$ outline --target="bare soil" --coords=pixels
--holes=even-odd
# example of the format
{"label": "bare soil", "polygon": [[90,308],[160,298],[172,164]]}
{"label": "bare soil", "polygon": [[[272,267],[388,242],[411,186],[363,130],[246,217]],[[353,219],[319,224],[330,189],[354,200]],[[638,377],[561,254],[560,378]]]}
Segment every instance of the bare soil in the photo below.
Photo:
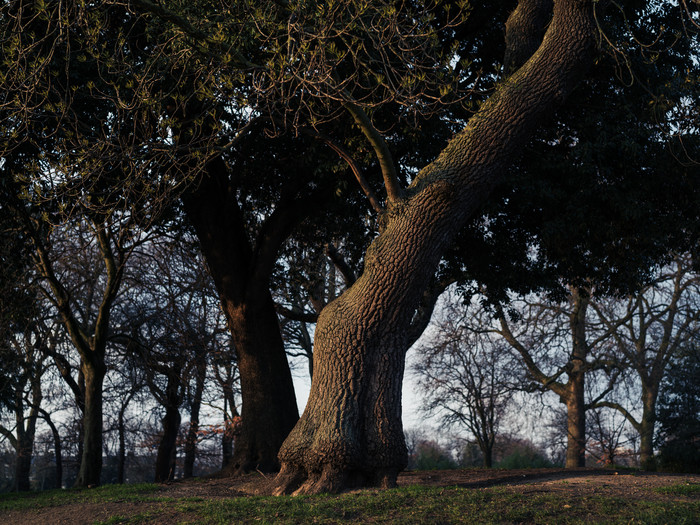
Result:
{"label": "bare soil", "polygon": [[[553,493],[569,496],[588,496],[593,495],[622,497],[631,502],[648,497],[651,489],[683,483],[700,484],[700,474],[674,474],[588,468],[571,470],[558,469],[492,470],[478,469],[435,471],[416,471],[401,473],[398,482],[399,486],[421,485],[432,486],[456,486],[475,489],[497,486],[511,487],[524,493]],[[17,525],[80,524],[90,524],[117,515],[132,515],[145,512],[154,507],[155,503],[145,501],[141,502],[112,502],[96,504],[75,504],[34,510],[27,512],[0,512],[0,522]],[[252,474],[238,478],[202,478],[175,482],[161,485],[154,497],[185,498],[201,498],[209,500],[265,494],[269,489],[271,478],[258,474]],[[178,523],[177,512],[166,517],[167,523]],[[656,494],[655,499],[664,499],[663,494]]]}

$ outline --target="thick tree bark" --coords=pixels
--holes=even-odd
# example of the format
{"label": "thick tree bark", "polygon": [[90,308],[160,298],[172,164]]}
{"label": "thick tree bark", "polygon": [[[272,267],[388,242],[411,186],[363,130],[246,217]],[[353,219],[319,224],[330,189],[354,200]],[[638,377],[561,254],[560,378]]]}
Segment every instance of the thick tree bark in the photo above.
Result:
{"label": "thick tree bark", "polygon": [[594,26],[590,1],[560,1],[555,4],[554,16],[541,47],[525,65],[507,79],[462,132],[454,138],[435,162],[419,173],[403,199],[391,208],[386,219],[386,228],[367,250],[364,273],[351,288],[321,312],[316,330],[315,374],[306,410],[280,451],[282,469],[276,480],[275,494],[333,492],[352,486],[364,485],[395,486],[397,473],[407,465],[407,454],[401,423],[401,390],[408,331],[423,293],[438,266],[443,251],[469,217],[473,215],[498,182],[543,115],[569,92],[587,64]]}
{"label": "thick tree bark", "polygon": [[102,466],[102,455],[103,437],[102,433],[103,415],[103,383],[106,372],[106,367],[103,360],[96,353],[90,361],[83,360],[81,367],[85,383],[85,392],[84,397],[85,409],[83,415],[83,431],[82,454],[80,468],[76,483],[77,487],[90,487],[99,485]]}
{"label": "thick tree bark", "polygon": [[277,249],[298,218],[298,204],[279,203],[276,216],[270,218],[276,225],[261,233],[259,242],[253,250],[236,200],[235,189],[229,186],[227,170],[219,160],[211,163],[209,174],[192,193],[182,198],[187,214],[196,230],[202,250],[218,291],[234,341],[240,376],[242,405],[242,428],[235,444],[234,455],[225,473],[232,474],[254,470],[270,472],[280,469],[277,454],[282,443],[299,418],[293,384],[279,327],[279,323],[269,290],[269,274],[276,260]]}
{"label": "thick tree bark", "polygon": [[[279,350],[283,346],[273,302],[269,295],[259,309],[253,309],[225,304],[237,353],[240,377],[242,405],[241,410],[242,427],[240,433],[236,438],[233,457],[229,466],[230,472],[258,470],[270,473],[279,469],[277,454],[282,443],[299,418],[296,401],[285,353],[279,354]],[[291,399],[281,400],[286,395],[291,395]]]}

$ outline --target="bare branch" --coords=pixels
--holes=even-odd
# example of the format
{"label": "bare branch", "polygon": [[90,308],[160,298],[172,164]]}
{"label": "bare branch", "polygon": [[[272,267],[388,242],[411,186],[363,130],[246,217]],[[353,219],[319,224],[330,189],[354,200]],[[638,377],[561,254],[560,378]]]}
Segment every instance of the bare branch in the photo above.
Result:
{"label": "bare branch", "polygon": [[335,266],[341,273],[348,288],[358,279],[356,275],[343,256],[339,251],[331,242],[326,245],[326,254]]}

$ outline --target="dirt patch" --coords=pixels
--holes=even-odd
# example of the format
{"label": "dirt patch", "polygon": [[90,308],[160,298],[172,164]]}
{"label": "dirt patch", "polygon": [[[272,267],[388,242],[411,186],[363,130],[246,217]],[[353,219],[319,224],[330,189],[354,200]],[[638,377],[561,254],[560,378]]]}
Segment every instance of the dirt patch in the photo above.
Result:
{"label": "dirt patch", "polygon": [[[476,489],[497,486],[511,487],[524,493],[555,493],[564,496],[588,496],[592,495],[615,496],[631,501],[648,497],[651,489],[684,483],[700,484],[700,475],[690,474],[676,475],[672,474],[592,469],[577,469],[573,470],[553,469],[501,470],[469,469],[464,470],[430,471],[417,471],[401,473],[398,482],[399,486],[419,485],[472,488]],[[76,504],[33,510],[21,513],[0,511],[0,522],[17,525],[78,524],[89,524],[116,516],[147,515],[156,509],[160,508],[158,523],[178,523],[178,514],[175,508],[170,509],[166,518],[162,513],[162,503],[148,501],[138,502],[123,501],[100,504]],[[264,493],[272,479],[259,474],[251,474],[240,478],[208,479],[201,478],[161,485],[153,497],[174,498],[178,500],[212,500],[237,497],[247,497]],[[663,494],[657,494],[658,498],[664,499]]]}

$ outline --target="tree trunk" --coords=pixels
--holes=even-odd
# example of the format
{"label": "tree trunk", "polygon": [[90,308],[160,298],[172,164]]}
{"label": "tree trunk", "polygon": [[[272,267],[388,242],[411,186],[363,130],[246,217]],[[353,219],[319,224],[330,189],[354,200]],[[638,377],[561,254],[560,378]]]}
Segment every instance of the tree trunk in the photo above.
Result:
{"label": "tree trunk", "polygon": [[118,415],[118,432],[119,446],[118,453],[117,476],[117,484],[124,484],[125,478],[126,450],[125,428],[124,413],[126,406],[123,406]]}
{"label": "tree trunk", "polygon": [[17,491],[30,491],[30,477],[36,425],[36,420],[38,416],[38,405],[41,401],[40,377],[33,377],[32,381],[33,401],[37,406],[32,407],[29,417],[25,417],[25,401],[23,397],[24,388],[17,389],[15,405],[16,432],[17,433],[15,447],[16,451],[15,478],[15,487]]}
{"label": "tree trunk", "polygon": [[585,467],[585,416],[584,391],[584,377],[581,373],[576,379],[572,378],[570,381],[570,395],[566,401],[567,413],[567,439],[566,468],[574,468]]}
{"label": "tree trunk", "polygon": [[589,291],[571,289],[571,295],[573,303],[569,320],[572,337],[572,352],[567,370],[568,380],[564,399],[567,409],[567,443],[566,468],[574,468],[585,467],[585,450],[586,446],[585,427],[585,377],[587,370],[586,360],[588,353],[586,334],[587,318],[586,314],[590,301]]}
{"label": "tree trunk", "polygon": [[196,372],[194,397],[191,402],[190,418],[190,422],[185,443],[185,456],[183,470],[183,478],[189,478],[193,476],[197,445],[197,439],[199,428],[199,416],[204,387],[206,370],[206,361],[200,356],[198,356],[198,362]]}
{"label": "tree trunk", "polygon": [[44,419],[51,429],[54,442],[55,463],[56,465],[55,469],[56,481],[55,489],[62,489],[63,468],[62,457],[62,448],[60,435],[57,428],[52,421],[48,413],[42,410],[44,417]]}
{"label": "tree trunk", "polygon": [[253,470],[272,472],[280,469],[277,454],[282,443],[299,418],[290,372],[279,329],[279,324],[271,297],[268,293],[259,310],[226,304],[227,311],[237,355],[240,378],[242,403],[241,412],[242,427],[236,440],[229,472],[247,472]]}
{"label": "tree trunk", "polygon": [[225,428],[222,434],[222,463],[221,465],[222,471],[227,471],[227,467],[232,464],[234,447],[233,446],[234,442],[234,438],[229,434],[227,429]]}
{"label": "tree trunk", "polygon": [[16,490],[21,492],[30,490],[30,477],[32,457],[33,447],[33,439],[31,443],[24,436],[20,439],[18,439],[16,452],[17,454],[15,468],[15,482]]}
{"label": "tree trunk", "polygon": [[103,436],[102,432],[103,416],[103,383],[106,370],[103,360],[96,355],[89,361],[83,359],[81,368],[85,387],[85,407],[83,415],[82,426],[83,437],[81,462],[78,477],[75,483],[76,487],[91,487],[99,485],[102,466],[102,454]]}
{"label": "tree trunk", "polygon": [[401,390],[408,333],[421,296],[437,268],[444,250],[468,218],[472,216],[503,176],[504,172],[542,116],[571,89],[589,55],[594,27],[590,1],[561,1],[555,4],[555,15],[541,47],[521,69],[508,78],[470,121],[466,129],[454,138],[435,162],[418,174],[405,197],[387,212],[385,229],[367,250],[364,272],[354,285],[321,312],[316,329],[314,378],[306,410],[280,450],[281,471],[276,480],[275,494],[333,492],[359,485],[395,486],[397,474],[407,465],[407,452],[401,424]]}
{"label": "tree trunk", "polygon": [[[233,457],[224,474],[230,474],[258,470],[265,472],[277,471],[279,467],[277,454],[282,443],[299,418],[294,389],[277,316],[269,290],[269,272],[276,260],[277,246],[268,246],[254,254],[234,192],[228,184],[228,175],[222,161],[215,161],[209,166],[209,174],[192,193],[183,198],[187,215],[194,226],[204,255],[221,300],[234,341],[241,382],[242,414],[242,432],[237,438]],[[283,229],[291,226],[286,223]]]}
{"label": "tree trunk", "polygon": [[224,390],[224,429],[222,435],[222,471],[225,471],[227,467],[231,464],[233,458],[234,442],[234,437],[230,427],[231,425],[227,409],[227,405],[231,406],[232,415],[234,418],[237,414],[233,405],[233,401],[229,402],[229,397],[233,398],[232,394]]}
{"label": "tree trunk", "polygon": [[490,446],[482,449],[483,459],[483,466],[486,468],[492,468],[493,464],[493,448],[494,447]]}
{"label": "tree trunk", "polygon": [[657,396],[657,390],[646,387],[643,385],[642,390],[643,412],[639,427],[640,439],[640,464],[642,469],[652,471],[656,471],[656,465],[653,450],[653,441],[656,415],[655,408]]}
{"label": "tree trunk", "polygon": [[167,397],[166,410],[165,414],[162,420],[163,434],[158,447],[155,471],[155,482],[159,483],[170,481],[174,478],[176,466],[176,449],[177,439],[180,427],[181,418],[179,410],[180,401],[179,392],[180,383],[179,378],[173,377],[177,374],[172,374],[168,379],[166,393]]}

